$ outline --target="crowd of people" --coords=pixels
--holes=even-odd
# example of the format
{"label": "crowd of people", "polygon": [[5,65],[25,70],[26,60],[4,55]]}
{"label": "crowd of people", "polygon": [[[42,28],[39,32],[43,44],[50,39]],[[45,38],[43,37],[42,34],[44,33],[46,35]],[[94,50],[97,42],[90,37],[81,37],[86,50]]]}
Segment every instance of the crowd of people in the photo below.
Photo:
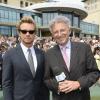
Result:
{"label": "crowd of people", "polygon": [[[75,38],[71,37],[72,39],[70,40],[77,42],[82,42],[86,43],[90,45],[95,58],[99,69],[100,71],[100,38],[96,38],[95,36],[91,37],[81,37],[83,38],[77,37],[73,37]],[[0,35],[0,55],[2,55],[3,56],[7,50],[11,48],[16,47],[17,44],[19,43],[18,36],[12,36],[4,35]],[[37,37],[36,35],[36,38],[34,42],[34,45],[39,48],[45,51],[45,52],[49,49],[53,47],[55,44],[56,46],[56,42],[51,38],[53,37]],[[0,75],[0,81],[1,79],[1,75],[2,69],[1,65],[2,67],[2,57],[0,57],[1,58],[0,61],[0,72],[1,70]],[[0,83],[1,85],[1,80]]]}
{"label": "crowd of people", "polygon": [[[18,37],[19,36],[12,36],[4,35],[0,35],[0,52],[4,53],[6,51],[11,48],[15,47],[20,41]],[[48,37],[40,37],[36,36],[36,37],[33,44],[37,47],[45,51],[51,48],[55,45],[56,45],[56,44],[55,40],[51,37],[50,36]],[[95,49],[96,48],[98,47],[99,49],[100,45],[100,38],[96,38],[96,36],[92,36],[94,37],[80,37],[82,38],[78,37],[70,37],[71,40],[75,42],[81,42],[86,43],[90,45],[93,53],[94,55]]]}
{"label": "crowd of people", "polygon": [[[100,69],[100,38],[96,38],[95,36],[93,37],[81,37],[83,38],[77,37],[73,37],[75,38],[71,37],[72,39],[72,41],[78,42],[82,42],[86,43],[90,45],[95,58],[99,69]],[[11,48],[16,47],[17,44],[19,43],[18,36],[12,36],[4,35],[0,35],[0,55],[2,55],[3,56],[6,51]],[[34,42],[34,45],[39,48],[45,51],[46,51],[51,48],[55,45],[56,45],[56,42],[51,38],[53,37],[37,37],[36,35],[36,38]],[[1,56],[0,62],[0,66],[1,66],[2,66],[2,58]],[[2,68],[0,67],[0,72]],[[1,77],[0,79],[1,81]]]}
{"label": "crowd of people", "polygon": [[[22,100],[20,99],[29,100],[49,100],[49,94],[48,89],[52,90],[53,96],[53,100],[64,100],[67,98],[71,100],[74,98],[74,100],[83,100],[83,97],[85,97],[85,100],[90,100],[89,92],[88,88],[94,84],[99,78],[100,62],[100,39],[95,37],[81,37],[83,38],[75,37],[70,37],[71,30],[70,27],[70,20],[65,18],[64,16],[59,16],[51,21],[49,28],[52,35],[51,37],[40,37],[36,36],[36,24],[32,18],[28,16],[23,18],[22,18],[17,27],[17,29],[19,33],[19,37],[17,36],[13,36],[1,35],[0,38],[0,52],[1,56],[0,61],[0,75],[2,72],[2,63],[3,65],[3,73],[0,77],[0,85],[3,77],[3,88],[4,100]],[[30,49],[32,53],[31,54],[33,61],[34,71],[34,73],[29,60],[29,54],[27,50],[28,49]],[[65,51],[68,55],[67,63],[63,53],[63,48],[67,48]],[[63,76],[64,77],[63,81],[58,79],[62,77]],[[78,54],[76,58],[76,53],[74,52],[78,52]],[[39,91],[40,86],[41,87],[41,91]],[[98,66],[99,70],[96,68]],[[28,68],[29,66],[30,70]],[[62,71],[63,73],[60,72]],[[46,95],[48,96],[43,96]],[[96,65],[97,62],[97,66]]]}

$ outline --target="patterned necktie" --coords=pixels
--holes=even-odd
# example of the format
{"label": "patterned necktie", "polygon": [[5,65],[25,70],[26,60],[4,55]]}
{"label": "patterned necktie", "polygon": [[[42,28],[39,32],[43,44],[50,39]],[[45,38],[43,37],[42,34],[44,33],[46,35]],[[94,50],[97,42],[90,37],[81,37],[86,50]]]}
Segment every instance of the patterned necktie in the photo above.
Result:
{"label": "patterned necktie", "polygon": [[62,51],[63,57],[69,71],[69,63],[68,56],[66,52],[66,47],[62,48]]}
{"label": "patterned necktie", "polygon": [[28,63],[30,67],[30,69],[33,75],[34,78],[35,75],[35,71],[33,59],[31,49],[28,49]]}

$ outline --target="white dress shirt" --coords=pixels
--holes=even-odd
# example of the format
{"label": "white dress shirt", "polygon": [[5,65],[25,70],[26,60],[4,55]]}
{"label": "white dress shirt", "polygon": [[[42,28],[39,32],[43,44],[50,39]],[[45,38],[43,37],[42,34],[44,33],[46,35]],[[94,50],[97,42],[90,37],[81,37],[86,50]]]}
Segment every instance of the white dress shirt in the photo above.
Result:
{"label": "white dress shirt", "polygon": [[[31,47],[30,47],[32,54],[34,64],[35,72],[37,68],[37,59],[35,51],[33,46]],[[28,48],[21,43],[20,43],[22,50],[27,61],[28,63],[28,49],[30,48]]]}

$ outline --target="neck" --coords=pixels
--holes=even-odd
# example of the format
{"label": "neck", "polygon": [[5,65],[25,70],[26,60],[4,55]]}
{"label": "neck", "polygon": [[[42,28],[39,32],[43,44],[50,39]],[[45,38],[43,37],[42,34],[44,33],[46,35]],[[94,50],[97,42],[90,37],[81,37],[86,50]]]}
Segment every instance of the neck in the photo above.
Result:
{"label": "neck", "polygon": [[22,44],[28,48],[32,47],[33,45],[33,43],[29,44],[28,43],[26,44]]}

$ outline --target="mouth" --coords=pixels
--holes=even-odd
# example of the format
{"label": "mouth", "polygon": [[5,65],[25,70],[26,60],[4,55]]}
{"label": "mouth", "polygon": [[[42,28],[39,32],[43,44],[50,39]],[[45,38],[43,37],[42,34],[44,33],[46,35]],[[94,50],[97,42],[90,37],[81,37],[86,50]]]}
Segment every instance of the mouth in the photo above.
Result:
{"label": "mouth", "polygon": [[24,38],[27,39],[32,39],[28,37],[29,38]]}
{"label": "mouth", "polygon": [[57,41],[63,41],[65,39],[57,39]]}

